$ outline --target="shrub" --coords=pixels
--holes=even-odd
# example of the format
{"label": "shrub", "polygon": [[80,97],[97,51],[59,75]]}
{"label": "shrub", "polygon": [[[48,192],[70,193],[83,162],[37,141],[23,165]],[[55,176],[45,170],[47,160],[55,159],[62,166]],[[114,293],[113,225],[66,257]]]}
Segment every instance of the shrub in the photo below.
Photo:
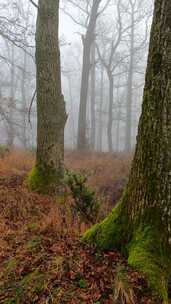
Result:
{"label": "shrub", "polygon": [[87,186],[86,181],[87,183],[87,177],[77,173],[72,172],[67,170],[65,176],[65,180],[71,192],[74,199],[74,208],[76,212],[77,212],[84,222],[91,222],[95,224],[100,205],[99,202],[95,196],[95,192]]}
{"label": "shrub", "polygon": [[0,158],[4,158],[10,151],[10,148],[8,146],[4,145],[0,145]]}

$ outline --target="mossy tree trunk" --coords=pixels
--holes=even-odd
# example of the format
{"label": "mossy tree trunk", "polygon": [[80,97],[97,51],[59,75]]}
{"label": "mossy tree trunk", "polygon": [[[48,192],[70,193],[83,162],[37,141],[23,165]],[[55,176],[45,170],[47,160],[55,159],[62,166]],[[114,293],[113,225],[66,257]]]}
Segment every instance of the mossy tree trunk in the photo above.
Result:
{"label": "mossy tree trunk", "polygon": [[154,14],[151,35],[148,61],[141,119],[140,117],[136,149],[131,171],[129,181],[120,203],[104,221],[90,229],[83,237],[84,240],[95,244],[100,248],[105,249],[118,248],[123,250],[128,256],[129,263],[144,273],[147,277],[152,288],[163,298],[165,303],[168,303],[168,297],[167,293],[168,281],[171,275],[171,250],[170,246],[171,236],[171,1],[159,0],[155,0]]}
{"label": "mossy tree trunk", "polygon": [[36,164],[29,176],[29,184],[31,189],[43,193],[51,193],[55,191],[60,184],[63,177],[64,140],[64,128],[67,118],[65,110],[65,104],[61,89],[61,80],[60,57],[58,35],[59,11],[59,0],[39,0],[36,33],[36,56],[37,78],[36,77],[37,85],[37,147]]}

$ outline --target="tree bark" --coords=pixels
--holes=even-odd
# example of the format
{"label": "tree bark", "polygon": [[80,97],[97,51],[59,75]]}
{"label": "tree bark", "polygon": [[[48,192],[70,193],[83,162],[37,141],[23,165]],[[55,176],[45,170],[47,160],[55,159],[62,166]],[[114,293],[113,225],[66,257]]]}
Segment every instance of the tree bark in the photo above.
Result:
{"label": "tree bark", "polygon": [[93,3],[89,23],[85,37],[84,36],[82,37],[83,47],[83,54],[82,73],[81,80],[80,101],[79,110],[78,129],[77,146],[78,150],[86,150],[88,147],[86,129],[86,122],[87,124],[86,115],[87,109],[88,87],[90,70],[91,66],[90,61],[91,46],[95,38],[95,32],[96,22],[98,15],[98,10],[101,0],[93,0]]}
{"label": "tree bark", "polygon": [[21,112],[22,118],[22,125],[21,136],[21,140],[22,144],[25,149],[27,148],[27,114],[27,109],[26,92],[26,77],[27,59],[27,55],[24,51],[24,61],[22,73],[21,88],[22,106],[22,114]]}
{"label": "tree bark", "polygon": [[113,150],[113,145],[112,134],[113,118],[113,93],[114,81],[113,76],[109,71],[108,75],[109,81],[109,99],[108,116],[108,121],[107,130],[108,146],[109,152],[112,152]]}
{"label": "tree bark", "polygon": [[72,93],[72,81],[70,75],[68,78],[69,91],[70,103],[71,109],[70,118],[71,122],[72,136],[72,140],[73,150],[75,150],[76,146],[76,137],[74,117],[74,107]]}
{"label": "tree bark", "polygon": [[104,91],[104,69],[103,65],[101,65],[101,69],[100,84],[100,99],[99,116],[99,125],[97,141],[97,145],[98,151],[102,152],[103,133],[103,118],[102,120],[103,116],[103,107]]}
{"label": "tree bark", "polygon": [[[21,74],[22,79],[21,80],[21,91],[22,107],[22,111],[21,115],[22,115],[21,119],[22,123],[21,138],[21,142],[24,148],[27,149],[28,145],[27,128],[27,105],[26,88],[26,84],[27,74],[26,74],[28,62],[27,64],[27,56],[28,56],[26,52],[24,52],[23,64],[23,68]],[[30,6],[30,2],[28,2],[26,18],[25,22],[25,26],[26,28],[28,27],[29,17]],[[26,43],[26,37],[24,37],[25,41]]]}
{"label": "tree bark", "polygon": [[151,35],[148,61],[143,99],[142,114],[140,119],[138,133],[136,149],[128,184],[124,193],[121,201],[108,217],[101,223],[88,230],[82,239],[93,243],[103,249],[109,249],[116,247],[122,250],[127,254],[129,264],[141,271],[147,276],[150,285],[164,301],[164,303],[168,303],[168,284],[171,274],[171,257],[170,253],[171,229],[171,2],[163,0],[155,0],[154,14]]}
{"label": "tree bark", "polygon": [[29,184],[31,189],[43,193],[52,193],[57,191],[58,186],[60,186],[63,176],[64,170],[63,166],[64,152],[64,128],[67,117],[65,110],[65,105],[64,98],[61,91],[61,80],[60,57],[58,36],[59,6],[59,0],[39,0],[36,34],[36,63],[37,75],[36,79],[37,83],[37,144],[36,165],[29,177]]}
{"label": "tree bark", "polygon": [[9,113],[7,125],[7,144],[10,148],[11,147],[14,145],[14,141],[15,135],[13,121],[14,123],[14,117],[15,99],[15,91],[14,87],[15,75],[14,58],[14,46],[12,46],[11,53],[11,61],[10,78],[10,90],[9,107]]}
{"label": "tree bark", "polygon": [[125,135],[125,152],[130,152],[131,150],[131,141],[132,119],[132,106],[133,88],[133,72],[134,54],[134,38],[135,40],[134,34],[135,28],[134,30],[135,25],[134,14],[134,7],[132,7],[131,22],[131,32],[130,51],[130,59],[128,73],[127,91],[126,110],[126,116]]}
{"label": "tree bark", "polygon": [[117,119],[116,132],[116,152],[119,152],[120,150],[120,126],[121,112],[121,106],[119,102],[118,107],[118,112],[117,116],[118,115]]}
{"label": "tree bark", "polygon": [[91,149],[95,149],[96,130],[96,120],[95,109],[96,89],[96,74],[95,57],[95,43],[92,44],[91,53],[91,66],[92,64],[91,71],[91,86],[90,84],[91,90],[91,94],[90,98],[91,106],[91,134],[90,138],[91,144]]}

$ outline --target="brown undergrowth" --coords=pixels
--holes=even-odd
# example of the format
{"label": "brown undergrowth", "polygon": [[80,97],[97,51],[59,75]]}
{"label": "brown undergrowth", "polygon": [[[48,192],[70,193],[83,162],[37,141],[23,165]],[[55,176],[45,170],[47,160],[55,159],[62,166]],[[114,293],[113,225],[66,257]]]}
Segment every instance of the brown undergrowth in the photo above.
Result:
{"label": "brown undergrowth", "polygon": [[[34,303],[45,304],[50,303],[69,304],[119,304],[159,303],[153,298],[144,278],[135,271],[129,268],[123,257],[117,252],[98,252],[92,247],[86,246],[79,241],[80,234],[84,232],[87,227],[73,210],[73,200],[70,194],[66,189],[66,195],[56,198],[52,198],[28,192],[24,180],[26,175],[35,160],[32,154],[19,151],[14,151],[0,159],[0,283],[0,303],[7,304],[25,304]],[[78,172],[85,170],[95,170],[89,177],[88,183],[92,186],[96,175],[97,179],[96,191],[100,193],[100,187],[102,187],[102,178],[99,173],[103,166],[102,161],[103,157],[99,155],[98,157],[85,155],[79,158],[76,154],[67,154],[66,159],[67,165]],[[118,176],[111,180],[114,184],[120,173],[125,174],[129,167],[128,160],[124,159],[122,169],[118,169]],[[104,155],[105,169],[103,173],[107,176],[107,166],[111,167],[112,161],[110,156]],[[115,162],[121,165],[123,156]],[[108,181],[104,177],[104,184]],[[105,200],[102,208],[105,209]]]}

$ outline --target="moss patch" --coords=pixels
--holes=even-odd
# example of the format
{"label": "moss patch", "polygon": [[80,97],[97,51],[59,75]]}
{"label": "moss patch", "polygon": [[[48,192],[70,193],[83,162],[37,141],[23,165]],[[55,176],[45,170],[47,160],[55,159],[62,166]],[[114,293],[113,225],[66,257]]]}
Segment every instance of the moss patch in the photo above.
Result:
{"label": "moss patch", "polygon": [[99,224],[97,224],[91,228],[83,235],[82,240],[91,244],[94,244],[97,248],[105,250],[117,249],[121,251],[124,255],[128,256],[128,263],[146,276],[149,283],[149,287],[163,300],[165,304],[168,303],[168,287],[169,279],[171,276],[171,266],[170,247],[168,244],[166,233],[167,229],[162,221],[162,212],[157,208],[150,208],[146,209],[143,215],[139,214],[131,225],[128,217],[126,214],[123,202],[119,204],[113,210],[106,219]]}
{"label": "moss patch", "polygon": [[139,228],[135,232],[132,239],[128,247],[129,254],[128,263],[135,268],[145,274],[148,280],[150,286],[158,295],[158,296],[164,300],[164,303],[168,303],[168,284],[169,278],[171,274],[171,263],[169,253],[169,249],[165,244],[164,239],[161,235],[161,231],[160,231],[155,227],[151,225],[149,226],[142,223]]}
{"label": "moss patch", "polygon": [[31,304],[32,303],[36,303],[37,301],[37,296],[46,288],[47,284],[47,276],[43,273],[39,272],[39,269],[35,269],[34,271],[29,273],[23,277],[20,281],[17,282],[17,284],[12,281],[9,284],[5,285],[5,290],[10,288],[10,290],[14,292],[14,297],[11,297],[5,300],[4,304],[14,304],[23,303],[22,301],[24,298],[28,304],[29,303],[31,302],[26,300],[31,298],[32,300]]}
{"label": "moss patch", "polygon": [[27,244],[26,248],[30,251],[34,250],[39,248],[41,244],[41,237],[39,236],[33,236],[33,238],[29,240],[29,242]]}
{"label": "moss patch", "polygon": [[46,282],[46,278],[45,274],[41,273],[40,273],[38,269],[37,269],[32,272],[28,274],[24,277],[20,283],[20,284],[23,288],[25,291],[30,290],[32,290],[33,293],[40,293],[45,287]]}
{"label": "moss patch", "polygon": [[61,176],[55,172],[55,170],[50,167],[41,165],[36,165],[31,171],[28,176],[27,181],[28,186],[31,191],[34,191],[43,194],[49,194],[54,193],[54,191],[57,187],[59,184],[61,180]]}
{"label": "moss patch", "polygon": [[10,260],[4,263],[4,273],[1,273],[0,278],[3,274],[4,277],[8,277],[11,273],[13,274],[16,268],[18,263],[16,259],[15,258],[11,258]]}
{"label": "moss patch", "polygon": [[122,251],[125,251],[126,246],[124,245],[127,243],[128,239],[128,232],[127,228],[128,222],[128,218],[124,211],[124,207],[122,203],[119,203],[112,211],[107,218],[104,219],[100,224],[96,224],[85,233],[82,238],[83,241],[93,244],[97,246],[97,248],[102,249],[108,250],[113,248],[118,249]]}

